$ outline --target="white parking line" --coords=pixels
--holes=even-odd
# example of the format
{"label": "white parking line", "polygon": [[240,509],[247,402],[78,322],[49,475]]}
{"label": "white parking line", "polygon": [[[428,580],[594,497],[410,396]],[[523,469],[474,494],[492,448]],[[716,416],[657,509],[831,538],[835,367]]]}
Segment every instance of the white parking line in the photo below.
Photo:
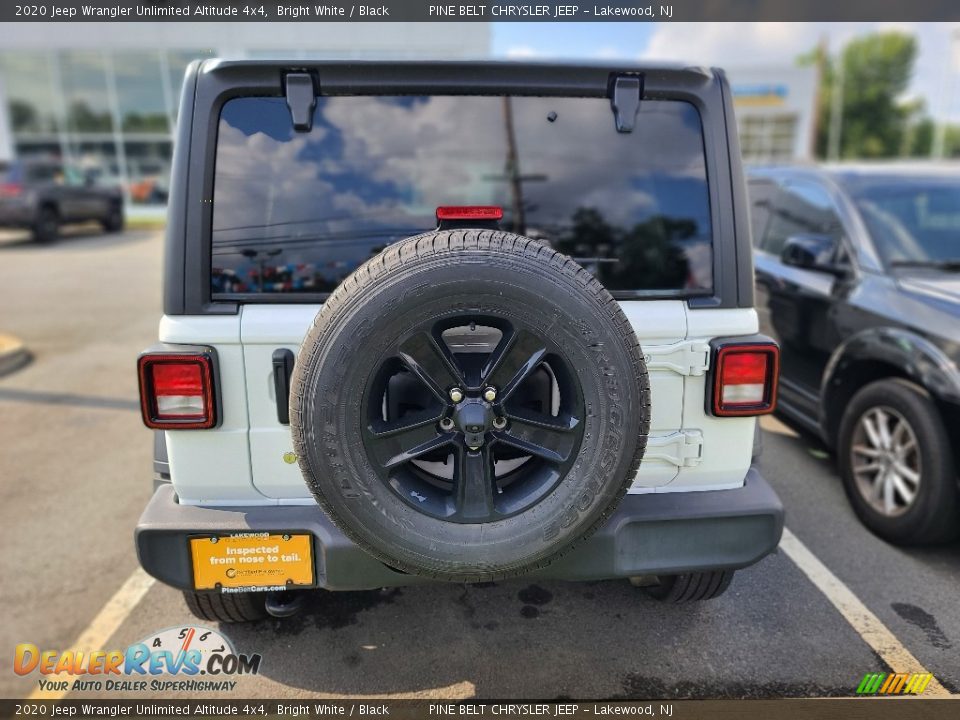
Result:
{"label": "white parking line", "polygon": [[[89,651],[104,649],[104,645],[119,628],[154,583],[155,579],[145,573],[141,568],[137,568],[111,598],[71,645],[68,652],[82,652],[86,655]],[[57,691],[41,691],[38,686],[26,699],[31,700],[58,700],[65,696],[69,690]]]}
{"label": "white parking line", "polygon": [[[815,556],[789,529],[784,528],[780,546],[786,554],[827,598],[868,645],[896,672],[924,673],[928,672],[881,621],[858,599],[855,594]],[[72,644],[68,651],[86,653],[103,647],[154,584],[155,580],[141,569],[137,568]],[[41,691],[38,687],[28,695],[29,700],[56,700],[65,696],[69,690]],[[950,693],[933,677],[924,693],[924,697],[951,697]],[[476,693],[471,683],[462,683],[442,690],[449,691],[451,696],[470,697]],[[417,693],[407,694],[400,693],[396,697],[417,696]],[[435,696],[438,689],[434,689],[428,696]]]}
{"label": "white parking line", "polygon": [[[921,664],[900,642],[872,611],[867,608],[847,586],[824,565],[789,529],[784,528],[780,547],[786,554],[827,598],[868,645],[896,672],[927,673]],[[951,697],[949,693],[934,677],[924,691],[923,697]],[[863,673],[869,672],[871,668],[864,668]]]}

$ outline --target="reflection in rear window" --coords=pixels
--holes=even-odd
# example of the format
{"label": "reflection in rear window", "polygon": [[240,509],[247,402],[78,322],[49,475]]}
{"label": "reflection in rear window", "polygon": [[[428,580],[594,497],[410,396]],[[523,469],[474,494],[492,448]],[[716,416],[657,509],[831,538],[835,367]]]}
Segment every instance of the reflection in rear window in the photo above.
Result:
{"label": "reflection in rear window", "polygon": [[644,101],[632,134],[616,133],[609,101],[601,98],[355,96],[318,98],[312,131],[295,133],[283,98],[236,98],[226,103],[221,113],[216,161],[212,246],[212,287],[215,297],[254,293],[327,293],[356,268],[389,244],[436,227],[435,208],[446,205],[499,205],[505,212],[499,227],[542,240],[574,258],[620,298],[639,290],[682,295],[711,292],[712,240],[701,122],[695,107],[680,101]]}

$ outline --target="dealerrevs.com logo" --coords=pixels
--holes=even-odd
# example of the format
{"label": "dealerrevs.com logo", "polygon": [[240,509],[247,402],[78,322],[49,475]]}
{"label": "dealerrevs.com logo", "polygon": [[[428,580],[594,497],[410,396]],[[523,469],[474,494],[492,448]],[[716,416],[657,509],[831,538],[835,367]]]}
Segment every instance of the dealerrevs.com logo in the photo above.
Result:
{"label": "dealerrevs.com logo", "polygon": [[20,643],[15,648],[14,671],[22,676],[39,673],[38,685],[40,690],[129,692],[134,691],[231,691],[237,686],[236,676],[259,674],[262,658],[260,654],[239,654],[226,636],[216,630],[197,626],[167,628],[151,635],[123,650],[42,650],[33,643]]}

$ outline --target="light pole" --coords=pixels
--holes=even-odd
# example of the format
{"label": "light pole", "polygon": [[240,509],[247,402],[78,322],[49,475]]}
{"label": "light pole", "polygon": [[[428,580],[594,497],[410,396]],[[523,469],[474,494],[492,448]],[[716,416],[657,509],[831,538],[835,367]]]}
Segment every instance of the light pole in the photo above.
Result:
{"label": "light pole", "polygon": [[951,108],[952,93],[954,82],[953,74],[958,58],[958,43],[960,43],[960,28],[954,27],[951,33],[947,58],[942,72],[940,94],[940,117],[935,126],[934,136],[931,148],[931,159],[942,159],[946,152],[946,134]]}

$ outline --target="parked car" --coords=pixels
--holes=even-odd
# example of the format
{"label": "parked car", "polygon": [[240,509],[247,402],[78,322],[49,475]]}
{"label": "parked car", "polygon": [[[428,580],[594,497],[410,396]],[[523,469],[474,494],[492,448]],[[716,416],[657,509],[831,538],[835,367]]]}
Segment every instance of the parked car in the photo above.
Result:
{"label": "parked car", "polygon": [[432,581],[479,582],[523,575],[581,580],[630,578],[655,597],[673,603],[713,598],[726,591],[735,570],[756,562],[778,546],[783,506],[754,466],[756,419],[775,405],[777,345],[757,332],[745,191],[738,153],[731,151],[731,91],[721,72],[697,69],[468,63],[296,62],[207,61],[189,66],[182,96],[170,196],[161,344],[144,352],[138,363],[144,422],[158,431],[155,491],[135,530],[138,556],[147,573],[184,592],[188,607],[201,618],[229,622],[293,613],[306,590],[358,590]]}
{"label": "parked car", "polygon": [[0,162],[0,227],[17,228],[29,228],[37,242],[50,242],[58,236],[60,226],[69,223],[99,221],[106,232],[119,232],[124,226],[123,198],[119,188],[98,186],[91,176],[72,166],[49,160],[16,160],[12,162]]}
{"label": "parked car", "polygon": [[749,172],[758,305],[762,330],[779,340],[782,346],[779,412],[821,436],[835,452],[846,492],[858,516],[875,533],[895,543],[928,543],[955,538],[960,527],[957,452],[960,434],[960,169],[954,166],[882,164],[878,165],[760,169]]}

